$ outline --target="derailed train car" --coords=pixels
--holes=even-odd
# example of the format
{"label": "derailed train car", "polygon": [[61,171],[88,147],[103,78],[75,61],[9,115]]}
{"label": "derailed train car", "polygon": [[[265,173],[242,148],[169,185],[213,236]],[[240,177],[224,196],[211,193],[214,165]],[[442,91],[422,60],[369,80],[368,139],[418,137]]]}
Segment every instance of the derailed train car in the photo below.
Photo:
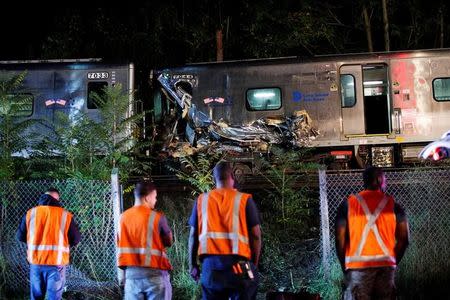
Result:
{"label": "derailed train car", "polygon": [[[57,112],[65,113],[71,120],[76,120],[76,116],[83,112],[93,120],[99,120],[100,116],[97,106],[92,97],[93,92],[101,94],[104,87],[120,83],[125,91],[134,91],[134,64],[114,64],[104,63],[99,59],[68,59],[64,60],[0,61],[0,74],[6,78],[26,71],[26,75],[19,93],[27,94],[27,105],[22,105],[22,111],[17,112],[19,118],[32,119],[41,121],[33,124],[28,130],[37,132],[41,135],[51,133],[51,128],[55,120]],[[128,114],[133,115],[132,93],[130,93],[130,107]]]}
{"label": "derailed train car", "polygon": [[[381,166],[395,166],[416,161],[420,151],[427,143],[438,138],[450,128],[450,50],[424,50],[414,51],[314,57],[310,59],[287,58],[194,64],[181,67],[153,71],[151,75],[154,89],[153,109],[155,121],[160,123],[165,133],[167,149],[171,149],[173,155],[182,155],[217,147],[228,148],[242,153],[263,150],[272,144],[282,144],[295,147],[302,146],[313,147],[318,155],[331,157],[342,166],[350,167],[371,164]],[[176,137],[183,134],[189,145]]]}

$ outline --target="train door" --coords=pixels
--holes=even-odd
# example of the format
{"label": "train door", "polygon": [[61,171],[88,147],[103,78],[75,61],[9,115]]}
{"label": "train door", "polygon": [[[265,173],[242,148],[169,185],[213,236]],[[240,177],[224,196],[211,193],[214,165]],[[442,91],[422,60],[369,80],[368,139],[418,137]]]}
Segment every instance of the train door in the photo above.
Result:
{"label": "train door", "polygon": [[357,135],[389,135],[392,131],[391,116],[391,103],[389,90],[388,73],[387,65],[383,64],[368,64],[366,65],[345,65],[340,68],[342,119],[344,137],[346,138]]}

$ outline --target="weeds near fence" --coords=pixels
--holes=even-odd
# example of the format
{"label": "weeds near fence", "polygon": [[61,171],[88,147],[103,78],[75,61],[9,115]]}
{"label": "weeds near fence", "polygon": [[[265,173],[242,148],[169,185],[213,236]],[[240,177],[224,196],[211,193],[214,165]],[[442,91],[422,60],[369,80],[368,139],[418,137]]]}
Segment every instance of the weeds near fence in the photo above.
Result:
{"label": "weeds near fence", "polygon": [[336,260],[332,263],[328,267],[326,271],[322,265],[318,265],[314,270],[315,276],[308,283],[307,288],[308,292],[320,294],[321,298],[325,300],[330,300],[341,299],[343,286],[344,282],[343,280],[343,276],[340,264]]}
{"label": "weeds near fence", "polygon": [[7,286],[6,278],[7,266],[6,261],[2,253],[0,251],[0,296],[5,295]]}
{"label": "weeds near fence", "polygon": [[168,250],[169,259],[173,267],[171,278],[173,289],[173,299],[197,299],[200,294],[200,290],[199,286],[190,276],[190,272],[188,262],[188,238],[190,228],[187,223],[190,215],[193,204],[193,200],[175,193],[160,195],[161,200],[156,203],[160,206],[165,215],[166,215],[173,233],[174,239],[174,243]]}
{"label": "weeds near fence", "polygon": [[282,149],[274,148],[271,160],[263,160],[258,163],[262,166],[261,174],[269,183],[271,187],[254,195],[255,201],[259,204],[263,218],[262,223],[263,233],[263,248],[261,266],[262,290],[275,290],[293,292],[298,292],[305,289],[308,276],[313,264],[319,259],[314,251],[318,240],[313,238],[317,233],[318,225],[314,216],[314,208],[317,204],[317,200],[313,198],[311,192],[307,186],[299,184],[306,172],[317,168],[316,164],[305,163],[304,158],[307,154],[307,150],[287,151]]}
{"label": "weeds near fence", "polygon": [[192,194],[194,196],[198,195],[201,193],[205,192],[213,187],[214,183],[212,172],[214,165],[223,157],[218,153],[212,154],[201,153],[196,156],[190,156],[179,158],[183,169],[177,169],[169,167],[171,171],[175,172],[176,176],[180,179],[185,181],[190,184],[193,189]]}

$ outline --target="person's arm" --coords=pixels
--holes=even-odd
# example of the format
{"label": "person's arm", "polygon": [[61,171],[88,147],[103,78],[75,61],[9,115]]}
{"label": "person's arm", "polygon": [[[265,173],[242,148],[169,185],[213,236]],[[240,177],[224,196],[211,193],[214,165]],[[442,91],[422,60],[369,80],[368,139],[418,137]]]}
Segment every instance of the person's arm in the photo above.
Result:
{"label": "person's arm", "polygon": [[22,219],[18,229],[16,233],[16,237],[18,241],[26,243],[27,241],[27,233],[26,218],[26,214]]}
{"label": "person's arm", "polygon": [[197,202],[195,202],[192,211],[191,216],[189,220],[190,230],[188,241],[188,261],[190,273],[191,277],[197,282],[200,276],[199,266],[197,261],[198,253],[199,242],[198,237],[198,221],[197,206]]}
{"label": "person's arm", "polygon": [[346,237],[346,232],[347,230],[346,225],[338,225],[337,227],[336,225],[335,240],[335,244],[337,256],[339,260],[339,262],[341,266],[342,271],[345,272],[345,253],[346,243],[345,245]]}
{"label": "person's arm", "polygon": [[335,228],[335,243],[336,253],[343,272],[345,273],[345,254],[347,238],[347,223],[348,205],[347,201],[343,201],[338,208],[337,214],[335,222],[336,227]]}
{"label": "person's arm", "polygon": [[71,222],[69,226],[68,237],[69,244],[71,247],[75,246],[79,243],[81,239],[81,235],[79,231],[78,226],[73,217],[72,216]]}
{"label": "person's arm", "polygon": [[160,219],[159,225],[160,233],[163,245],[166,247],[170,247],[173,243],[173,235],[168,223],[167,219],[163,214]]}
{"label": "person's arm", "polygon": [[262,237],[261,230],[259,223],[258,225],[252,227],[250,231],[250,234],[249,239],[252,257],[252,261],[257,268],[258,266],[260,257],[262,242],[262,240],[261,235]]}
{"label": "person's arm", "polygon": [[396,216],[397,221],[395,233],[396,243],[394,250],[396,259],[397,266],[403,257],[406,250],[409,244],[409,225],[407,220],[406,215],[403,209],[400,205],[396,203],[394,208]]}
{"label": "person's arm", "polygon": [[199,243],[197,230],[196,228],[191,226],[190,231],[188,243],[188,247],[189,253],[188,258],[190,273],[192,278],[197,281],[198,280],[200,275],[199,271],[199,267],[197,262],[198,250]]}
{"label": "person's arm", "polygon": [[260,223],[261,223],[258,210],[254,201],[252,198],[248,198],[246,206],[246,210],[247,228],[249,228],[249,244],[251,252],[251,260],[257,268],[258,267],[260,256],[262,244],[262,236]]}

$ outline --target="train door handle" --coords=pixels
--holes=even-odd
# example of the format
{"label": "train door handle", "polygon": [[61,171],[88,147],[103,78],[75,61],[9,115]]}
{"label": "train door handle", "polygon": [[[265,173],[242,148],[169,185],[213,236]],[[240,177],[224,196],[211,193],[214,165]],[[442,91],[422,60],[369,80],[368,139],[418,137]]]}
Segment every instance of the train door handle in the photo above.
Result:
{"label": "train door handle", "polygon": [[395,132],[396,134],[400,134],[401,132],[401,110],[399,109],[394,109],[394,117],[396,124],[395,128]]}

